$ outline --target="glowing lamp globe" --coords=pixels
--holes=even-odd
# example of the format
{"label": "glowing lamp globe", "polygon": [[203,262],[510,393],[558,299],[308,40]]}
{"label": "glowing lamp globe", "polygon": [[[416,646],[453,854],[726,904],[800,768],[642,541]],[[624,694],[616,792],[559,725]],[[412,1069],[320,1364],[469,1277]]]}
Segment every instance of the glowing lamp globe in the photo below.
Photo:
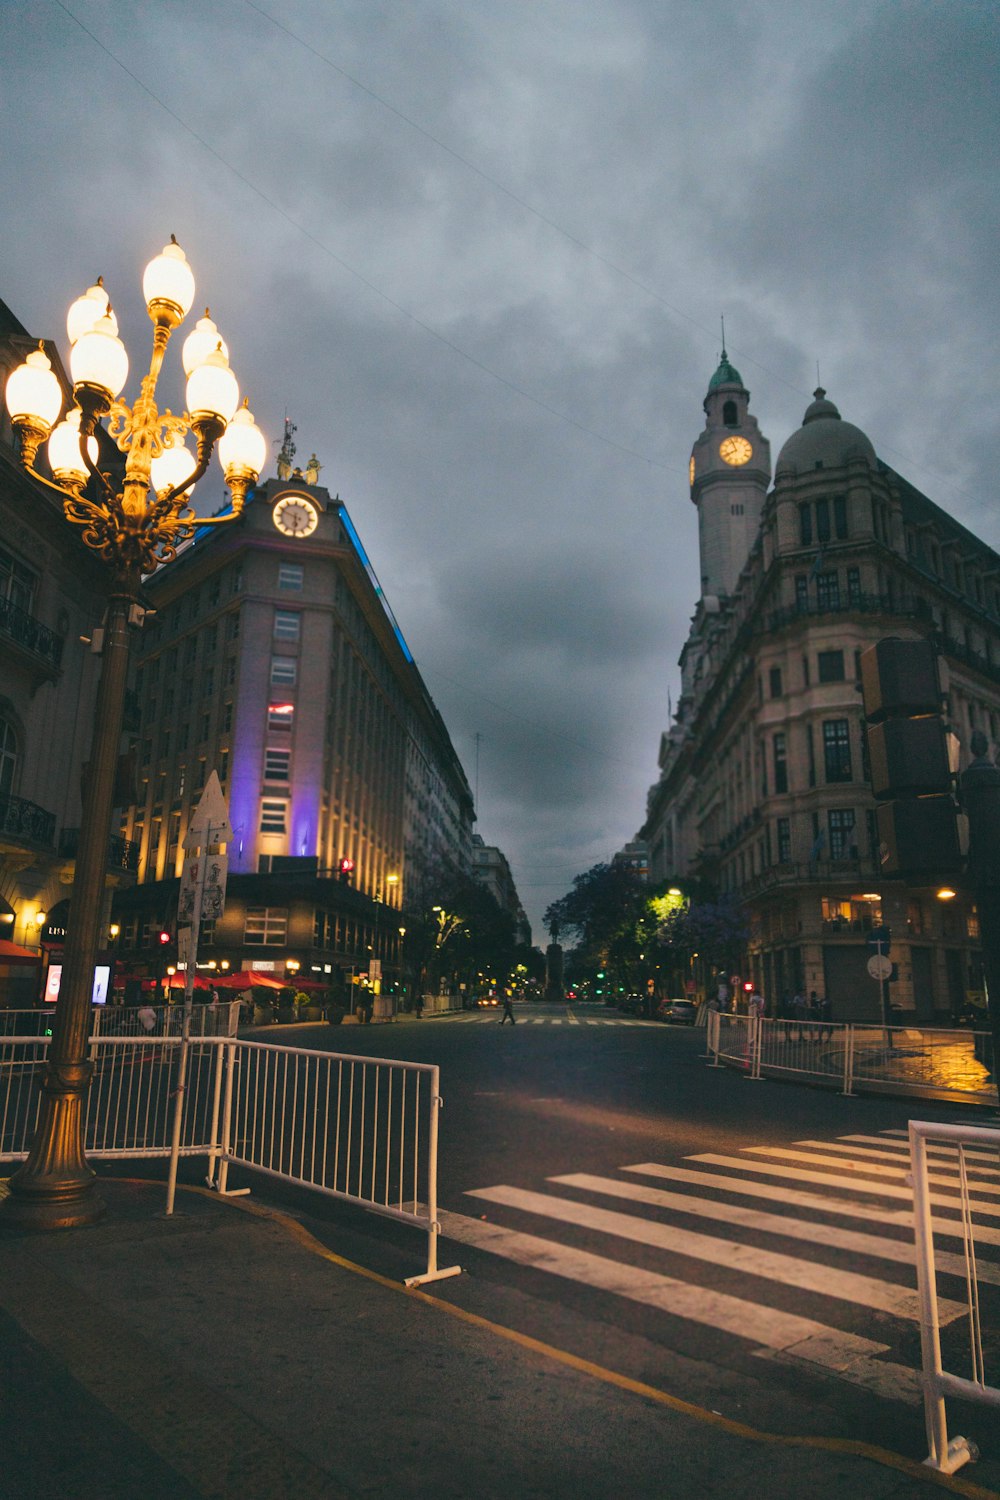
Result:
{"label": "glowing lamp globe", "polygon": [[[57,480],[69,483],[86,480],[90,474],[81,452],[81,436],[80,429],[81,411],[74,406],[67,414],[64,420],[55,427],[48,441],[47,451],[50,467]],[[92,436],[87,439],[87,450],[92,463],[96,464],[99,448],[97,439]]]}
{"label": "glowing lamp globe", "polygon": [[191,372],[187,382],[186,393],[187,408],[193,418],[214,417],[226,424],[232,419],[239,402],[239,387],[222,350],[219,348]]}
{"label": "glowing lamp globe", "polygon": [[63,400],[62,388],[44,351],[40,348],[28,355],[25,361],[13,371],[6,384],[6,403],[12,422],[26,424],[47,433],[56,421],[62,408]]}
{"label": "glowing lamp globe", "polygon": [[108,314],[115,323],[115,332],[117,333],[117,323],[111,310],[108,294],[99,280],[72,304],[67,315],[67,333],[72,346],[86,332],[90,331],[102,317]]}
{"label": "glowing lamp globe", "polygon": [[183,486],[186,491],[192,487],[184,484],[194,472],[196,464],[195,458],[180,439],[175,444],[164,448],[162,452],[151,461],[151,478],[154,491],[159,495],[167,491]]}
{"label": "glowing lamp globe", "polygon": [[193,274],[182,249],[173,239],[147,266],[143,276],[143,291],[150,317],[155,320],[159,311],[168,310],[175,316],[170,320],[179,322],[187,313],[194,302],[195,286]]}
{"label": "glowing lamp globe", "polygon": [[190,376],[195,368],[201,364],[219,348],[228,360],[229,349],[220,335],[207,307],[204,317],[198,320],[194,330],[189,334],[182,347],[182,363],[185,376]]}
{"label": "glowing lamp globe", "polygon": [[245,404],[234,415],[218,445],[219,459],[225,474],[235,473],[252,474],[255,480],[262,471],[267,455],[266,440],[255,422],[253,415]]}
{"label": "glowing lamp globe", "polygon": [[115,332],[116,326],[106,314],[73,345],[70,354],[70,368],[75,385],[84,385],[103,392],[112,400],[116,399],[124,386],[128,372],[128,356],[124,345]]}

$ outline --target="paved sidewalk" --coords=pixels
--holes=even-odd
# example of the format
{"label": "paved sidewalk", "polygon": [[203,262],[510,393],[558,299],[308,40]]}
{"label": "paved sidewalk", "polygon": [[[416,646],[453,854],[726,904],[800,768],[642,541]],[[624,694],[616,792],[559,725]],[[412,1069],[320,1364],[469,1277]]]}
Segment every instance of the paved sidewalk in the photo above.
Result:
{"label": "paved sidewalk", "polygon": [[[300,1223],[254,1199],[222,1201],[204,1191],[181,1189],[174,1219],[163,1217],[163,1186],[105,1177],[108,1218],[93,1228],[55,1235],[0,1232],[0,1492],[6,1500],[320,1500],[374,1496],[528,1500],[662,1500],[673,1496],[757,1500],[758,1495],[900,1500],[941,1491],[933,1476],[906,1460],[877,1462],[837,1442],[765,1441],[717,1417],[551,1352],[435,1300],[433,1292],[409,1292],[326,1251]],[[989,1495],[969,1469],[942,1488],[977,1498]]]}

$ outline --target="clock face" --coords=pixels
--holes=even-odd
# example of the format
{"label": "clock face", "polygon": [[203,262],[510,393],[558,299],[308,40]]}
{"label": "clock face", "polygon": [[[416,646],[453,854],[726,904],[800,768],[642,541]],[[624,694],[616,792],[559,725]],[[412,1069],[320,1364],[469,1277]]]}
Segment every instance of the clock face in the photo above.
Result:
{"label": "clock face", "polygon": [[318,513],[315,506],[306,498],[298,495],[287,495],[279,500],[273,509],[273,521],[277,529],[287,535],[297,537],[306,537],[314,531],[318,523]]}
{"label": "clock face", "polygon": [[693,455],[692,455],[689,462],[689,484],[693,486],[695,479],[695,460]]}
{"label": "clock face", "polygon": [[753,450],[749,441],[741,436],[731,436],[726,438],[721,442],[719,452],[723,461],[732,466],[740,466],[745,464],[751,459]]}

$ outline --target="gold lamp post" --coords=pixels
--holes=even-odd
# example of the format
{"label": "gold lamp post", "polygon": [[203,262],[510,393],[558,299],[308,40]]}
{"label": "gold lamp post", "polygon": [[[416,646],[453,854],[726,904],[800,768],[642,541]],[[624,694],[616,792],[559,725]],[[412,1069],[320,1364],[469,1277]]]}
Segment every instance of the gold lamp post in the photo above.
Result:
{"label": "gold lamp post", "polygon": [[[63,974],[46,1064],[38,1126],[27,1159],[11,1179],[3,1217],[33,1228],[67,1228],[94,1222],[104,1211],[83,1146],[83,1108],[92,1070],[87,1054],[93,976],[99,937],[131,631],[142,623],[140,579],[175,557],[178,546],[202,526],[234,522],[263,466],[267,445],[245,404],[240,408],[238,384],[229,367],[226,347],[207,312],[183,346],[187,411],[178,416],[156,407],[156,386],[170,337],[192,307],[196,284],[184,254],[174,239],[145,268],[142,291],[154,330],[149,368],[132,407],[118,398],[128,375],[128,358],[109,299],[100,280],[72,304],[67,318],[74,403],[61,422],[63,391],[41,344],[10,376],[6,389],[7,408],[19,436],[21,463],[37,482],[59,493],[67,521],[81,528],[84,542],[108,567],[108,598],[91,754],[86,783]],[[189,505],[190,490],[206,472],[216,443],[232,501],[227,514],[198,518]],[[125,460],[123,477],[102,471],[95,431],[103,418]],[[38,449],[46,440],[51,480],[34,469]],[[182,441],[188,431],[195,433],[195,454]]]}

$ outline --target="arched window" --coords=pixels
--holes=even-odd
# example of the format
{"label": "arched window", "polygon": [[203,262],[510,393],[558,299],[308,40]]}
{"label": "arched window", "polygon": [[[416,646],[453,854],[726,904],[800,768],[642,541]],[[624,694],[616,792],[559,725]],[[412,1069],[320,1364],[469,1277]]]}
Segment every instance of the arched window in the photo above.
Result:
{"label": "arched window", "polygon": [[0,717],[0,795],[6,795],[13,792],[16,784],[19,761],[17,737],[13,725],[7,720]]}
{"label": "arched window", "polygon": [[738,426],[738,413],[736,401],[728,400],[724,403],[723,412],[723,421],[726,426]]}

